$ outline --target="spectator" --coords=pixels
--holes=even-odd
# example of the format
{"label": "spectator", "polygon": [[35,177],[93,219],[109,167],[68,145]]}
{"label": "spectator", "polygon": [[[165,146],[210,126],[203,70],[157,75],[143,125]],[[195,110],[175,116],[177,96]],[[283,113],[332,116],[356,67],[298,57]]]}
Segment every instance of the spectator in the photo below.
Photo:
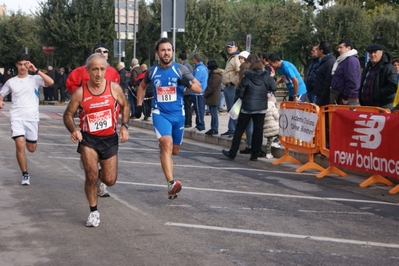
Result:
{"label": "spectator", "polygon": [[[55,100],[56,97],[58,101],[58,90],[56,96],[55,94],[55,87],[53,83],[52,85],[54,86],[44,87],[44,93],[46,102],[47,101],[51,101]],[[55,71],[52,66],[48,66],[47,70],[47,74],[54,82],[56,77],[55,75]]]}
{"label": "spectator", "polygon": [[263,134],[264,138],[267,138],[266,151],[266,159],[270,159],[274,158],[271,152],[272,143],[274,138],[278,137],[279,131],[279,112],[277,106],[276,99],[273,94],[269,93],[268,94],[268,108],[265,117],[263,128]]}
{"label": "spectator", "polygon": [[133,58],[131,62],[131,67],[132,65],[131,71],[131,75],[130,86],[131,90],[129,90],[128,98],[129,100],[131,110],[130,117],[130,118],[135,119],[139,119],[135,116],[136,98],[136,94],[137,88],[139,84],[136,83],[137,78],[142,72],[141,68],[139,64],[138,59],[134,58]]}
{"label": "spectator", "polygon": [[250,54],[248,53],[250,52],[245,51],[241,51],[243,52],[240,52],[238,56],[239,56],[239,58],[240,64],[241,64],[246,61],[246,60]]}
{"label": "spectator", "polygon": [[395,107],[399,107],[398,105],[399,103],[399,58],[395,58],[397,59],[392,60],[392,64],[396,69],[398,74],[397,77],[397,89],[393,105]]}
{"label": "spectator", "polygon": [[[153,99],[154,94],[153,85],[152,83],[149,83],[145,91],[145,94],[143,102],[143,114],[144,116],[143,121],[150,121],[151,119],[151,111]],[[142,73],[138,76],[136,80],[136,84],[140,84],[143,79],[145,76],[147,70],[147,66],[146,64],[142,64],[141,67]]]}
{"label": "spectator", "polygon": [[66,98],[65,91],[66,93],[66,78],[67,78],[65,73],[65,69],[61,67],[59,70],[59,76],[57,82],[58,82],[57,87],[59,89],[60,93],[60,102],[65,102]]}
{"label": "spectator", "polygon": [[[229,54],[229,59],[227,60],[225,69],[222,75],[222,82],[224,86],[225,86],[223,90],[227,109],[227,112],[229,112],[234,103],[235,96],[236,92],[236,86],[239,79],[238,74],[240,65],[239,56],[238,56],[240,52],[237,45],[234,41],[230,41],[226,44],[228,56]],[[229,117],[228,130],[220,135],[222,136],[226,136],[230,138],[233,137],[235,130],[237,122]]]}
{"label": "spectator", "polygon": [[[239,151],[241,155],[242,154],[251,154],[252,152],[252,141],[253,127],[253,123],[252,119],[250,119],[244,133],[242,135],[242,139],[246,138],[245,139],[246,145],[245,149]],[[244,75],[244,71],[249,69],[249,68],[251,64],[247,61],[241,62],[239,74],[239,78],[238,87]]]}
{"label": "spectator", "polygon": [[212,59],[208,61],[207,66],[209,70],[209,75],[207,88],[202,96],[206,99],[206,105],[208,105],[211,115],[211,122],[210,129],[204,134],[213,136],[218,134],[219,121],[218,120],[218,106],[220,102],[221,82],[223,70],[218,67],[218,63]]}
{"label": "spectator", "polygon": [[370,44],[366,50],[369,54],[370,59],[363,71],[361,77],[359,96],[360,105],[365,106],[375,106],[385,108],[392,109],[397,86],[397,72],[394,66],[390,62],[390,56],[386,53],[384,53],[382,45],[378,44]]}
{"label": "spectator", "polygon": [[[192,102],[191,89],[187,87],[186,87],[184,91],[184,100],[185,120],[185,128],[191,128],[192,126]],[[180,53],[178,59],[179,57],[179,62],[184,66],[192,73],[193,73],[193,69],[189,62],[188,63],[187,54],[185,53]]]}
{"label": "spectator", "polygon": [[[13,69],[7,69],[6,73],[3,76],[2,82],[3,86],[4,86],[4,85],[7,81],[8,80],[14,76],[12,70]],[[12,95],[11,93],[9,94],[5,97],[5,100],[11,102],[12,100]]]}
{"label": "spectator", "polygon": [[123,62],[119,62],[117,66],[117,70],[119,74],[120,78],[120,82],[119,84],[123,90],[124,93],[127,89],[126,74],[125,63]]}
{"label": "spectator", "polygon": [[268,61],[268,57],[269,55],[265,53],[263,54],[262,55],[262,63],[264,64],[265,70],[266,71],[268,71],[270,76],[274,78],[275,76],[275,72],[274,68],[270,65]]}
{"label": "spectator", "polygon": [[358,57],[358,52],[354,48],[353,44],[349,39],[344,39],[339,42],[338,48],[339,56],[335,62],[332,69],[332,74],[330,98],[330,103],[336,104],[355,105],[359,105],[358,99],[360,84],[360,72],[361,74],[360,63]]}
{"label": "spectator", "polygon": [[317,52],[320,59],[320,63],[318,68],[315,73],[314,84],[314,92],[316,95],[316,104],[320,106],[328,105],[330,103],[329,99],[330,93],[330,87],[332,76],[332,69],[334,64],[336,60],[332,53],[332,51],[330,43],[326,41],[320,41]]}
{"label": "spectator", "polygon": [[208,70],[203,63],[201,54],[195,54],[193,58],[194,66],[194,70],[193,74],[196,79],[200,82],[202,88],[202,92],[198,93],[192,92],[192,98],[193,106],[196,116],[196,125],[193,130],[194,131],[199,132],[205,130],[205,123],[204,119],[205,111],[205,100],[203,94],[207,88],[208,80]]}
{"label": "spectator", "polygon": [[277,82],[277,86],[282,83],[285,83],[287,88],[289,92],[289,101],[304,101],[306,94],[306,86],[300,74],[295,66],[291,63],[287,61],[281,59],[277,53],[272,53],[274,54],[269,55],[268,60],[271,66],[275,68],[279,68],[279,72],[281,77]]}
{"label": "spectator", "polygon": [[312,61],[309,67],[307,74],[305,78],[305,85],[306,85],[308,101],[311,103],[316,103],[316,96],[314,92],[314,83],[315,73],[318,68],[320,63],[320,59],[317,52],[318,52],[318,45],[314,45],[311,52],[312,60]]}
{"label": "spectator", "polygon": [[266,111],[268,107],[268,91],[276,91],[276,85],[273,78],[268,75],[264,70],[264,64],[259,60],[251,64],[250,70],[244,71],[244,78],[240,81],[238,91],[238,96],[242,101],[242,107],[237,121],[237,125],[230,150],[222,150],[223,155],[232,160],[235,158],[241,141],[241,137],[251,118],[252,118],[254,125],[252,140],[252,151],[250,159],[252,161],[257,161],[261,149],[263,138],[263,127]]}

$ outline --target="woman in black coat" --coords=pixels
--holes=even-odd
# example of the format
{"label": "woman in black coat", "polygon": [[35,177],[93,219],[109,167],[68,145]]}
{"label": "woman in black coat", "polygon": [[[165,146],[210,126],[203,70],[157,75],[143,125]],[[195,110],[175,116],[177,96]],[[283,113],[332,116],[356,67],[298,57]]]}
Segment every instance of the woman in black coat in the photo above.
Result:
{"label": "woman in black coat", "polygon": [[249,70],[244,71],[244,76],[239,85],[237,93],[238,97],[242,100],[241,110],[238,118],[235,132],[230,150],[223,150],[222,153],[228,158],[232,160],[235,158],[240,145],[242,135],[252,117],[253,123],[252,143],[251,146],[252,148],[250,160],[252,161],[256,161],[260,153],[263,140],[263,130],[264,118],[267,110],[268,96],[268,92],[274,92],[276,89],[276,85],[273,78],[266,72],[265,73],[263,64],[259,59],[251,64]]}

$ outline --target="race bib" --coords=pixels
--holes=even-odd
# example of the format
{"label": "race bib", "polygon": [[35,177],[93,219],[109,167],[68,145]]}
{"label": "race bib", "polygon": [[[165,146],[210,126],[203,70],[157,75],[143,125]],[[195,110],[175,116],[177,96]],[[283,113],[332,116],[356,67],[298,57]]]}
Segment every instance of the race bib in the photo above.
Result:
{"label": "race bib", "polygon": [[177,98],[176,87],[158,87],[157,90],[157,101],[160,102],[172,102],[177,100]]}
{"label": "race bib", "polygon": [[89,125],[90,132],[94,132],[107,129],[108,128],[112,126],[112,117],[111,110],[103,110],[105,111],[101,111],[87,115],[88,127]]}

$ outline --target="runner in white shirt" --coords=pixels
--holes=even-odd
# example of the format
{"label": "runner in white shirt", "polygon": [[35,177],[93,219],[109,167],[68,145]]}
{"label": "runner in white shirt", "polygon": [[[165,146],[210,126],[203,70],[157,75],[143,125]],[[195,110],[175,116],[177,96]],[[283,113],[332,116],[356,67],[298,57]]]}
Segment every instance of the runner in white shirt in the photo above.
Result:
{"label": "runner in white shirt", "polygon": [[[27,169],[27,162],[25,150],[25,139],[27,150],[32,153],[35,152],[37,145],[39,117],[39,86],[49,86],[54,83],[52,79],[38,69],[31,63],[28,55],[22,53],[17,56],[16,61],[16,66],[18,70],[18,75],[10,79],[5,83],[0,92],[0,109],[4,108],[5,104],[3,100],[10,93],[12,93],[12,103],[10,111],[11,133],[11,137],[14,139],[16,147],[16,155],[19,166],[22,172],[22,185],[30,185],[30,178]],[[29,75],[28,71],[35,73],[36,75]]]}

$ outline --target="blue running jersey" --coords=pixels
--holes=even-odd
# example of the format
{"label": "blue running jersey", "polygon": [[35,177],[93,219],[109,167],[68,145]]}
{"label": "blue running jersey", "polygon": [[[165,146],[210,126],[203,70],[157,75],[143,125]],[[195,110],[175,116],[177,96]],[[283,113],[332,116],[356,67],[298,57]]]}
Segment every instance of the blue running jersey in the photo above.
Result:
{"label": "blue running jersey", "polygon": [[172,65],[166,68],[162,68],[158,65],[153,66],[149,72],[148,70],[143,81],[147,84],[152,83],[154,87],[153,109],[158,110],[162,113],[172,115],[184,116],[184,85],[179,85],[182,78],[189,80],[193,80],[194,76],[190,73],[188,69],[182,65],[178,63],[174,62]]}

